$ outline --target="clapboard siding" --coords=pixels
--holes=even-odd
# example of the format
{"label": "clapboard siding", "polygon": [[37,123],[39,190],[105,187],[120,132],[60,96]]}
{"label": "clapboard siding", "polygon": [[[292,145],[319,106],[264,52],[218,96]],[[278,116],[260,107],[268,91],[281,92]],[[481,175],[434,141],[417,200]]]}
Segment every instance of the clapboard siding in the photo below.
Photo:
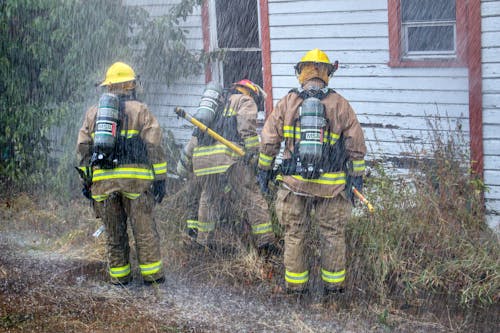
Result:
{"label": "clapboard siding", "polygon": [[482,48],[483,104],[484,168],[484,180],[489,189],[485,194],[486,205],[489,213],[488,217],[490,225],[500,226],[500,1],[485,1],[481,1],[482,29]]}
{"label": "clapboard siding", "polygon": [[432,138],[429,128],[429,121],[434,122],[432,126],[440,128],[446,136],[460,126],[468,143],[469,126],[468,121],[468,74],[466,68],[392,68],[387,65],[389,61],[389,50],[387,0],[333,1],[277,1],[269,0],[269,13],[273,95],[275,103],[292,88],[298,85],[292,66],[309,50],[316,47],[325,51],[332,61],[339,60],[340,68],[330,82],[330,87],[349,100],[356,111],[363,126],[369,150],[368,158],[378,158],[382,155],[405,156],[415,150],[426,150],[431,146]]}
{"label": "clapboard siding", "polygon": [[[191,112],[195,110],[204,87],[205,83],[205,79],[204,74],[180,79],[170,86],[163,85],[157,82],[148,82],[148,91],[145,92],[144,100],[152,111],[157,117],[163,129],[171,132],[178,143],[183,144],[187,141],[192,131],[192,125],[183,119],[178,119],[173,110],[178,106],[183,107],[186,111]],[[200,52],[203,48],[203,38],[200,7],[196,7],[191,15],[187,16],[185,21],[179,20],[180,26],[187,31],[186,38],[186,44],[187,48],[195,52]],[[140,6],[148,11],[152,17],[161,17],[167,15],[173,6],[181,1],[179,0],[126,0],[127,5]]]}
{"label": "clapboard siding", "polygon": [[[317,47],[327,52],[331,60],[338,60],[341,65],[329,85],[350,101],[363,125],[369,149],[368,159],[377,159],[385,157],[404,157],[416,151],[429,151],[433,146],[431,128],[439,128],[438,135],[453,135],[459,127],[464,137],[464,146],[469,147],[469,96],[468,69],[464,67],[440,68],[389,68],[389,47],[387,7],[387,0],[268,0],[273,103],[274,104],[291,89],[298,86],[292,66],[309,50]],[[490,225],[497,225],[500,211],[500,61],[500,0],[481,0],[483,97],[484,173],[486,185],[491,189],[485,195]],[[153,84],[148,94],[150,106],[158,116],[164,128],[171,131],[181,143],[186,139],[192,127],[184,121],[177,119],[173,112],[174,106],[184,106],[189,112],[194,110],[204,86],[204,75],[182,80],[171,88]],[[202,50],[201,11],[199,7],[182,25],[188,30],[187,43],[192,50]],[[177,0],[126,0],[130,4],[143,6],[155,15],[164,15]]]}

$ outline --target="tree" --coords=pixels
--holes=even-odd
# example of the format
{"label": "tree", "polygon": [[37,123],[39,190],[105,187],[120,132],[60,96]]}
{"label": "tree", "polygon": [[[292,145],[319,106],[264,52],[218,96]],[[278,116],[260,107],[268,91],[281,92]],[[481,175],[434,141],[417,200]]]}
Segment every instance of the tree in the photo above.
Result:
{"label": "tree", "polygon": [[[168,84],[181,77],[200,72],[202,55],[191,52],[185,46],[185,31],[179,27],[179,20],[184,19],[201,0],[181,0],[164,19],[152,20],[146,11],[138,7],[126,6],[119,0],[5,0],[0,2],[0,124],[0,184],[4,188],[21,190],[31,186],[45,184],[60,168],[60,153],[66,149],[74,150],[76,111],[82,110],[92,88],[111,63],[118,60],[141,65],[140,70],[151,77]],[[64,148],[52,146],[54,129],[58,129]],[[60,132],[69,130],[74,131],[71,136]],[[54,159],[54,151],[58,151],[58,159]]]}

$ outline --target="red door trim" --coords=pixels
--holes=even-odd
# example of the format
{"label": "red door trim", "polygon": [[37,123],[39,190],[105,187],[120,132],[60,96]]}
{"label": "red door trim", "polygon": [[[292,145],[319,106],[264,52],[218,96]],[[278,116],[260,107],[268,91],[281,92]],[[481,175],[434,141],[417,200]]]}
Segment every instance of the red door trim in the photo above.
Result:
{"label": "red door trim", "polygon": [[[203,46],[204,52],[208,53],[210,50],[210,25],[208,5],[209,0],[204,0],[201,8],[202,12],[201,14],[202,24]],[[211,64],[207,63],[205,67],[205,83],[211,82],[212,78]]]}
{"label": "red door trim", "polygon": [[273,106],[272,83],[271,57],[270,46],[270,40],[269,17],[268,0],[260,0],[261,31],[261,49],[262,55],[263,77],[263,88],[267,95],[265,103],[266,116],[272,112]]}
{"label": "red door trim", "polygon": [[468,12],[467,16],[468,26],[467,51],[468,55],[469,89],[469,114],[470,136],[470,144],[472,168],[473,172],[482,178],[484,169],[483,131],[482,84],[482,74],[481,65],[482,61],[481,54],[481,23],[480,0],[468,0]]}

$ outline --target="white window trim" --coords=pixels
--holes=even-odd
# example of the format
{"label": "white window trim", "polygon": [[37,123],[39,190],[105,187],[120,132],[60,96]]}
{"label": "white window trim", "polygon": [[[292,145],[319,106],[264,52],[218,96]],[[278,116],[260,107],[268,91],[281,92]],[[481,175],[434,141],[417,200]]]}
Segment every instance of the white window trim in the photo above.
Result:
{"label": "white window trim", "polygon": [[[430,59],[428,58],[437,59],[448,59],[457,57],[457,43],[456,20],[450,20],[444,21],[417,21],[401,22],[401,34],[403,49],[403,53],[402,58],[406,60],[411,60]],[[409,42],[407,37],[408,33],[408,28],[415,27],[426,27],[429,26],[453,26],[453,50],[445,51],[409,51]]]}
{"label": "white window trim", "polygon": [[[209,20],[210,40],[210,44],[209,49],[212,53],[212,51],[220,50],[218,47],[217,24],[216,5],[216,0],[209,0],[208,5]],[[224,82],[222,61],[216,61],[216,63],[212,64],[213,71],[212,75],[214,80],[218,82]],[[260,0],[255,0],[257,3],[258,29],[259,41],[259,45],[262,45],[261,28]],[[261,47],[257,48],[223,48],[223,50],[228,51],[262,51]]]}

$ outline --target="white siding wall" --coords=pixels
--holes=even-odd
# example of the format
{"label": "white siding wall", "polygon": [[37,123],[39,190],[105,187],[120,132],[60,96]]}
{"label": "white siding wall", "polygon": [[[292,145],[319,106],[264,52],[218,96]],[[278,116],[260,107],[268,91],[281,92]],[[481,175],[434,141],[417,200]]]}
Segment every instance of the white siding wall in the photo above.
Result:
{"label": "white siding wall", "polygon": [[482,27],[482,53],[483,93],[483,124],[484,150],[485,156],[484,161],[485,181],[491,190],[485,194],[487,208],[489,211],[489,222],[491,226],[500,227],[500,1],[496,0],[482,0],[481,5]]}
{"label": "white siding wall", "polygon": [[[177,143],[184,144],[189,138],[193,127],[185,119],[178,119],[173,110],[177,106],[183,107],[187,111],[191,113],[195,110],[205,85],[205,78],[204,73],[201,75],[182,79],[168,87],[159,83],[154,83],[152,88],[145,92],[144,101],[157,117],[162,127],[166,131],[172,131]],[[181,21],[181,26],[189,31],[187,38],[187,44],[190,49],[197,52],[203,49],[202,21],[201,20],[201,7],[196,7],[192,15],[188,16],[185,22]],[[132,6],[140,6],[148,11],[152,17],[156,17],[166,15],[170,9],[172,5],[180,2],[180,0],[126,0],[125,3]]]}
{"label": "white siding wall", "polygon": [[331,61],[339,60],[340,68],[330,82],[330,86],[349,100],[356,111],[365,131],[369,152],[368,160],[382,154],[388,157],[402,157],[403,153],[416,148],[409,149],[410,144],[423,149],[430,141],[426,132],[428,115],[439,115],[443,117],[443,130],[453,129],[459,121],[468,137],[468,80],[466,68],[392,68],[387,65],[389,61],[389,45],[387,0],[294,0],[269,0],[273,95],[275,102],[287,93],[290,88],[297,87],[298,83],[294,74],[293,65],[309,50],[316,47],[325,51],[329,56]]}

